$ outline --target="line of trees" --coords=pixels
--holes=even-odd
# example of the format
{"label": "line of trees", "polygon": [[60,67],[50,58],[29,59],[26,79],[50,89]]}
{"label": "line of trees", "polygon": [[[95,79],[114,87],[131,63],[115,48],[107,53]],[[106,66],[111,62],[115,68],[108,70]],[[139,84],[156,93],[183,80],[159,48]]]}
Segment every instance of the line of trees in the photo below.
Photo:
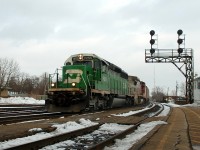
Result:
{"label": "line of trees", "polygon": [[[0,88],[1,90],[6,89],[10,89],[14,92],[16,92],[20,94],[30,94],[41,95],[45,94],[45,92],[48,80],[47,79],[47,73],[44,73],[40,76],[32,76],[26,73],[22,72],[20,72],[20,68],[18,63],[12,59],[4,58],[0,58]],[[0,91],[0,95],[1,97],[1,93]]]}
{"label": "line of trees", "polygon": [[157,86],[154,88],[153,89],[151,93],[152,97],[152,100],[159,102],[163,102],[164,101],[164,97],[167,96],[180,96],[184,97],[185,95],[185,83],[181,83],[179,87],[178,88],[178,84],[177,83],[176,90],[172,90],[169,94],[169,89],[168,87],[167,91],[163,91],[165,90],[161,87]]}

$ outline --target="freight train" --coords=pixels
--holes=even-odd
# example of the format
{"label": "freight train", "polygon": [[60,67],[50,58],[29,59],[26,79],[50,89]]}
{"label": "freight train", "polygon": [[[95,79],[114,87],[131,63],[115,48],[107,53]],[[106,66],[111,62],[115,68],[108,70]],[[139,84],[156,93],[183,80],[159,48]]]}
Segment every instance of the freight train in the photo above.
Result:
{"label": "freight train", "polygon": [[141,81],[136,76],[130,76],[124,71],[119,67],[113,64],[106,60],[101,58],[94,54],[84,53],[70,56],[65,62],[61,69],[56,69],[55,73],[49,75],[49,84],[47,93],[48,97],[45,101],[45,104],[47,111],[52,112],[58,111],[61,112],[79,112],[83,110],[90,109],[95,109],[93,110],[111,108],[115,98],[122,98],[126,99],[126,104],[131,105],[143,103],[149,99],[149,92],[148,88],[145,83]]}

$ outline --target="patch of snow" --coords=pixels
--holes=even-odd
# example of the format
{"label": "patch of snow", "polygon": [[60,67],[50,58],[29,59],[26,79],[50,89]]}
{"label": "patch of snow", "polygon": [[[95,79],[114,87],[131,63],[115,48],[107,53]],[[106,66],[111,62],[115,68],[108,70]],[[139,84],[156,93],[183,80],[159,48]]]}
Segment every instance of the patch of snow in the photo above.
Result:
{"label": "patch of snow", "polygon": [[102,125],[101,125],[99,130],[102,131],[108,131],[113,133],[117,133],[125,130],[131,127],[132,126],[134,125],[122,125],[115,123],[106,123]]}
{"label": "patch of snow", "polygon": [[166,103],[166,105],[173,107],[180,107],[182,106],[174,103]]}
{"label": "patch of snow", "polygon": [[[99,129],[89,134],[83,135],[84,136],[79,136],[74,140],[67,140],[62,142],[57,143],[53,145],[47,146],[42,148],[41,150],[45,150],[60,149],[64,149],[62,150],[66,149],[67,146],[72,146],[76,144],[76,142],[82,139],[90,139],[92,140],[94,136],[95,135],[99,135],[104,141],[105,139],[100,135],[107,134],[116,134],[127,129],[131,127],[133,125],[122,125],[114,123],[108,123],[101,125]],[[88,146],[84,147],[84,148],[88,148],[86,147]],[[77,141],[74,141],[76,140],[77,140]]]}
{"label": "patch of snow", "polygon": [[160,124],[167,124],[166,122],[162,121],[153,121],[148,123],[142,124],[141,124],[135,132],[126,136],[124,139],[118,139],[116,140],[114,145],[107,147],[104,148],[104,150],[126,150],[131,148],[133,144],[134,144],[138,141],[154,128],[156,126]]}
{"label": "patch of snow", "polygon": [[148,110],[150,108],[143,108],[145,109],[134,111],[129,111],[128,113],[116,114],[111,114],[114,116],[121,116],[125,117],[130,116],[136,114],[145,110]]}
{"label": "patch of snow", "polygon": [[33,128],[28,131],[30,132],[39,132],[43,130],[40,128]]}
{"label": "patch of snow", "polygon": [[191,104],[182,105],[184,106],[197,107],[199,107],[199,104],[198,103],[195,103]]}
{"label": "patch of snow", "polygon": [[[111,114],[114,116],[121,116],[125,117],[129,116],[140,113],[141,112],[151,109],[152,108],[147,107],[145,108],[140,110],[134,111],[129,111],[128,113],[116,114]],[[154,104],[152,107],[153,107],[156,105]]]}
{"label": "patch of snow", "polygon": [[45,104],[45,100],[37,100],[33,98],[29,97],[11,97],[7,98],[0,98],[0,104],[29,104],[44,105]]}
{"label": "patch of snow", "polygon": [[170,111],[170,107],[163,104],[164,109],[163,110],[160,114],[155,117],[167,116],[168,115]]}
{"label": "patch of snow", "polygon": [[92,125],[99,124],[97,123],[92,122],[89,120],[81,119],[79,120],[80,124],[75,122],[69,122],[62,124],[57,124],[52,126],[58,128],[54,131],[50,133],[42,132],[38,133],[34,135],[21,138],[14,139],[2,142],[0,142],[0,149],[5,149],[13,147],[18,145],[27,143],[43,139],[57,135],[65,133],[79,129],[87,127]]}

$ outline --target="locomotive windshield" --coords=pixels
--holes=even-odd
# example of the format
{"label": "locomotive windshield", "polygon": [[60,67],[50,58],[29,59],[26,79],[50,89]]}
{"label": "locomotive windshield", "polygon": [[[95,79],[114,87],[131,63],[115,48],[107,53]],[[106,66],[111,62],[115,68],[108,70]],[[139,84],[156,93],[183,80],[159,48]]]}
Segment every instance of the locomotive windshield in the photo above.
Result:
{"label": "locomotive windshield", "polygon": [[92,66],[93,62],[92,64],[93,58],[92,56],[84,56],[81,54],[77,55],[77,56],[72,58],[73,64],[74,65],[82,65],[91,66],[92,68],[93,64]]}
{"label": "locomotive windshield", "polygon": [[90,61],[77,61],[73,62],[73,65],[82,65],[91,66],[92,68],[92,62]]}

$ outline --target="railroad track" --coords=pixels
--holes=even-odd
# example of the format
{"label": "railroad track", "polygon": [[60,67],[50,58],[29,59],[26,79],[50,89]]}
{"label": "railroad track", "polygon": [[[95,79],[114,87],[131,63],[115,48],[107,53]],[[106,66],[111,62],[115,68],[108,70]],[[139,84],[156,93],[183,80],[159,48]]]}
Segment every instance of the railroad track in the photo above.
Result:
{"label": "railroad track", "polygon": [[[59,112],[53,113],[47,113],[44,106],[38,105],[23,105],[17,104],[19,105],[1,105],[0,108],[0,125],[5,124],[18,123],[16,122],[28,121],[38,119],[43,119],[59,117],[65,115],[70,115],[75,113],[63,113]],[[117,108],[112,108],[112,110],[119,109]],[[88,112],[84,112],[85,114],[90,113],[90,111]],[[151,104],[147,107],[151,107],[153,105]],[[144,112],[145,114],[145,111]]]}
{"label": "railroad track", "polygon": [[53,118],[60,117],[64,115],[67,115],[60,112],[54,113],[47,113],[41,112],[43,113],[33,114],[34,113],[26,114],[16,114],[12,116],[8,116],[0,117],[0,125],[5,124],[18,123],[16,122],[28,121],[38,119],[42,119]]}
{"label": "railroad track", "polygon": [[[98,132],[99,128],[105,124],[98,124],[94,125],[81,129],[53,136],[47,138],[32,142],[23,144],[16,146],[8,148],[9,149],[16,149],[14,150],[21,149],[37,149],[50,145],[63,141],[69,140],[71,139],[78,140],[79,138],[79,142],[71,147],[69,146],[65,146],[61,148],[70,149],[102,149],[106,146],[112,145],[115,140],[123,138],[127,135],[133,132],[143,123],[149,118],[157,115],[163,110],[163,106],[161,105],[160,104],[161,108],[159,109],[158,110],[158,105],[155,105],[148,109],[144,112],[142,111],[134,115],[140,116],[142,115],[146,117],[141,117],[141,118],[137,123],[133,125],[129,125],[129,127],[123,131],[122,131],[118,133],[113,133],[109,134],[105,133],[98,137],[95,133]],[[83,137],[87,137],[92,135],[92,137],[96,136],[94,137],[96,138],[90,138],[87,140]],[[151,114],[154,110],[154,115]],[[80,140],[81,138],[81,142],[80,144]],[[152,115],[148,115],[149,114],[150,114]]]}
{"label": "railroad track", "polygon": [[0,117],[2,117],[7,116],[5,117],[14,116],[12,115],[16,116],[19,115],[17,116],[21,115],[36,114],[45,113],[46,111],[37,110],[31,111],[33,110],[29,111],[31,110],[28,110],[24,111],[0,111]]}
{"label": "railroad track", "polygon": [[47,113],[44,106],[42,105],[22,105],[19,104],[15,105],[0,105],[0,125],[5,124],[18,123],[16,122],[28,121],[36,119],[42,119],[58,117],[63,116],[63,113],[58,112],[56,113]]}
{"label": "railroad track", "polygon": [[7,116],[9,117],[10,116],[22,115],[29,114],[33,114],[42,113],[46,112],[45,107],[40,105],[21,105],[17,104],[19,105],[0,105],[0,117]]}
{"label": "railroad track", "polygon": [[5,104],[7,105],[0,105],[0,112],[3,111],[15,111],[30,110],[45,110],[45,106],[43,105],[32,105],[28,104],[30,105],[22,104],[24,105],[20,104],[11,105]]}

